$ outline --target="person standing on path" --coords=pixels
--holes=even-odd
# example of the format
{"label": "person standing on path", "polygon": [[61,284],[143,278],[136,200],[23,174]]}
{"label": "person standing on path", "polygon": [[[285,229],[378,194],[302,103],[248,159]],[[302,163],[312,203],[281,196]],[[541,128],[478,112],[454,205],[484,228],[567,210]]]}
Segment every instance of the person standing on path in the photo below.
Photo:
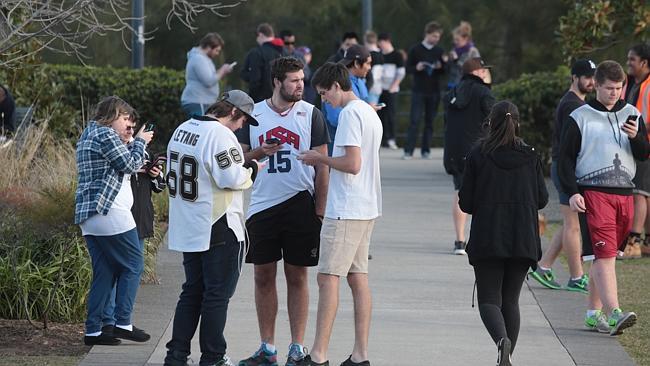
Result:
{"label": "person standing on path", "polygon": [[204,115],[208,107],[216,101],[220,94],[219,87],[219,81],[226,75],[232,71],[232,64],[224,64],[217,70],[214,64],[213,59],[219,55],[223,48],[225,43],[218,33],[208,33],[201,40],[198,47],[192,48],[187,54],[187,61],[185,73],[186,85],[181,96],[181,105],[188,119],[195,115],[200,116]]}
{"label": "person standing on path", "polygon": [[552,154],[551,177],[559,196],[560,209],[563,216],[563,226],[558,229],[552,239],[550,244],[539,262],[536,270],[531,272],[531,276],[544,286],[551,289],[561,289],[562,287],[556,280],[552,267],[559,255],[561,250],[565,252],[571,277],[566,286],[567,290],[588,294],[589,277],[583,272],[582,259],[581,232],[578,214],[569,208],[569,196],[562,191],[558,175],[558,163],[560,143],[560,136],[564,125],[572,112],[579,107],[585,104],[585,96],[594,91],[594,74],[597,66],[590,60],[582,59],[576,61],[571,68],[571,84],[570,88],[560,101],[556,110],[556,116],[552,144]]}
{"label": "person standing on path", "polygon": [[495,101],[489,86],[485,81],[489,69],[480,58],[466,60],[463,66],[463,76],[459,84],[452,88],[446,95],[443,103],[445,111],[445,144],[443,160],[446,172],[453,176],[453,182],[455,191],[452,212],[452,217],[456,233],[453,252],[458,255],[465,255],[465,225],[468,215],[461,211],[458,205],[458,191],[461,186],[466,157],[478,139],[484,135],[484,127],[485,121]]}
{"label": "person standing on path", "polygon": [[252,185],[260,165],[255,161],[245,163],[240,146],[233,132],[241,128],[244,123],[257,125],[257,121],[251,116],[254,104],[252,99],[241,90],[232,90],[224,93],[218,101],[207,109],[206,115],[189,119],[180,125],[173,133],[167,149],[167,175],[169,198],[169,220],[168,241],[170,250],[182,252],[185,280],[175,311],[173,322],[172,338],[166,345],[168,350],[164,362],[164,366],[185,366],[191,351],[191,341],[200,322],[199,342],[201,354],[199,365],[220,366],[232,365],[226,355],[226,341],[224,335],[229,300],[234,293],[239,277],[244,249],[245,233],[243,219],[243,191]]}
{"label": "person standing on path", "polygon": [[308,282],[308,267],[318,265],[321,223],[325,210],[329,170],[325,165],[307,166],[296,160],[299,152],[310,149],[327,155],[328,132],[323,115],[316,107],[302,100],[304,84],[303,63],[294,57],[283,57],[273,61],[271,67],[274,89],[272,97],[256,104],[253,112],[259,122],[259,126],[244,128],[237,133],[247,161],[268,157],[268,168],[261,170],[253,187],[246,225],[251,239],[251,246],[246,261],[254,264],[255,290],[255,302],[261,341],[259,349],[250,357],[239,362],[239,366],[268,366],[277,365],[277,352],[275,344],[275,327],[278,310],[278,299],[276,281],[278,262],[283,258],[287,289],[287,304],[291,337],[286,365],[292,366],[305,357],[304,337],[308,316],[309,297]]}
{"label": "person standing on path", "polygon": [[257,46],[250,50],[247,55],[243,66],[240,73],[241,78],[249,84],[249,94],[255,103],[262,101],[271,97],[273,93],[273,88],[271,78],[270,63],[281,56],[281,46],[279,51],[273,43],[274,37],[274,31],[271,25],[267,23],[261,23],[256,30],[256,38]]}
{"label": "person standing on path", "polygon": [[392,43],[390,34],[386,33],[380,33],[378,37],[378,47],[380,48],[384,58],[384,63],[382,69],[382,77],[377,81],[381,86],[382,91],[379,100],[380,103],[385,103],[385,107],[377,112],[383,124],[383,143],[392,150],[398,150],[395,133],[398,94],[400,90],[400,84],[404,78],[406,73],[404,65],[404,59],[401,53],[395,49]]}
{"label": "person standing on path", "polygon": [[468,155],[462,186],[459,192],[459,207],[466,213],[472,215],[471,231],[467,251],[469,262],[474,267],[480,316],[498,351],[497,366],[511,365],[511,357],[517,342],[520,325],[519,298],[522,285],[529,268],[534,267],[541,255],[541,247],[538,224],[538,211],[547,205],[548,195],[545,185],[541,161],[535,149],[525,144],[519,136],[520,119],[517,107],[508,101],[502,101],[494,105],[488,117],[488,133]]}
{"label": "person standing on path", "polygon": [[421,116],[424,111],[424,129],[421,144],[421,155],[423,159],[430,159],[430,148],[433,132],[433,124],[440,101],[440,77],[444,72],[444,49],[438,45],[444,29],[437,22],[433,21],[426,24],[424,31],[424,38],[422,42],[412,47],[409,52],[406,63],[406,72],[413,75],[413,83],[411,99],[410,122],[407,137],[407,142],[404,148],[404,160],[412,159],[416,144]]}
{"label": "person standing on path", "polygon": [[573,111],[563,127],[558,160],[558,171],[562,190],[570,196],[569,205],[573,211],[585,214],[588,229],[595,258],[590,270],[588,308],[585,318],[585,326],[605,332],[608,328],[590,327],[591,323],[601,323],[606,316],[610,335],[617,335],[635,324],[637,316],[634,312],[623,312],[619,305],[615,265],[617,256],[631,229],[634,209],[633,192],[634,185],[632,181],[636,169],[635,160],[646,160],[650,149],[644,120],[637,108],[620,99],[624,80],[626,76],[620,64],[610,60],[599,63],[595,73],[596,98]]}
{"label": "person standing on path", "polygon": [[[640,258],[643,254],[650,255],[650,160],[637,163],[636,175],[633,180],[635,185],[634,194],[635,213],[632,229],[627,240],[622,259]],[[625,89],[624,99],[630,104],[636,106],[644,120],[648,123],[650,115],[650,46],[646,44],[640,44],[633,47],[628,51],[627,60],[628,74],[627,85]],[[645,240],[641,240],[641,234],[645,227]]]}
{"label": "person standing on path", "polygon": [[370,365],[368,358],[368,342],[371,314],[371,296],[368,280],[368,256],[370,241],[375,221],[381,214],[382,204],[379,153],[382,131],[381,121],[372,106],[358,98],[352,90],[347,68],[340,64],[327,63],[314,74],[314,84],[323,99],[334,106],[343,107],[331,157],[313,150],[303,151],[298,159],[310,166],[324,164],[331,168],[327,205],[321,233],[321,254],[318,271],[319,297],[315,341],[310,353],[299,366],[329,365],[327,353],[338,306],[340,277],[346,276],[354,301],[355,341],[351,355],[341,365],[345,366]]}

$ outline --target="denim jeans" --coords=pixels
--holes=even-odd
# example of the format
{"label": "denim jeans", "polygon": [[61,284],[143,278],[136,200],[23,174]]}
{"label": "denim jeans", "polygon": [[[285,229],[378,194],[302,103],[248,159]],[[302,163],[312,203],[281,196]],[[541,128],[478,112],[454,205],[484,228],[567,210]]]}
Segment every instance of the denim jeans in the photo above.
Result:
{"label": "denim jeans", "polygon": [[131,325],[131,316],[143,268],[143,253],[139,245],[138,235],[135,228],[124,233],[110,236],[100,236],[86,235],[85,238],[92,263],[93,277],[88,297],[88,313],[85,325],[87,334],[100,332],[105,306],[109,301],[114,286],[116,286],[114,316],[117,325]]}
{"label": "denim jeans", "polygon": [[[115,310],[115,299],[116,293],[117,283],[114,278],[112,290],[109,298],[105,305],[104,310],[102,316],[102,327],[108,325],[116,325]],[[143,254],[143,261],[144,259],[144,252],[145,238],[139,238],[139,244]],[[129,325],[127,324],[119,324],[122,325]]]}
{"label": "denim jeans", "polygon": [[210,104],[188,103],[183,103],[182,106],[183,111],[186,113],[187,118],[191,118],[194,116],[203,116],[207,110],[210,105]]}
{"label": "denim jeans", "polygon": [[418,132],[420,118],[424,109],[424,129],[422,137],[421,150],[422,153],[429,153],[433,132],[433,122],[437,113],[440,100],[440,93],[428,94],[413,92],[411,99],[410,124],[408,129],[407,142],[404,149],[406,155],[412,155],[415,148]]}
{"label": "denim jeans", "polygon": [[234,293],[239,277],[240,242],[238,242],[232,230],[228,230],[225,241],[211,246],[209,250],[202,252],[183,252],[183,263],[185,274],[185,280],[174,315],[172,338],[166,345],[168,349],[165,365],[185,365],[186,360],[190,353],[191,340],[200,321],[199,341],[201,353],[200,365],[212,364],[219,361],[226,352],[226,341],[223,333],[226,323],[229,300]]}

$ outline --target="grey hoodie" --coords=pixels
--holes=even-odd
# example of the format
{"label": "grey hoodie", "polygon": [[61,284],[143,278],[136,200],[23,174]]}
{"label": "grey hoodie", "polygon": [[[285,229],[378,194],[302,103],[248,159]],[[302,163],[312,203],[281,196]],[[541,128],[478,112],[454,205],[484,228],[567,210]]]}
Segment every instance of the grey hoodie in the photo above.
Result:
{"label": "grey hoodie", "polygon": [[202,104],[212,104],[219,98],[219,78],[213,61],[201,51],[199,47],[193,47],[187,54],[186,75],[185,73],[186,84],[181,97],[181,104],[195,103]]}

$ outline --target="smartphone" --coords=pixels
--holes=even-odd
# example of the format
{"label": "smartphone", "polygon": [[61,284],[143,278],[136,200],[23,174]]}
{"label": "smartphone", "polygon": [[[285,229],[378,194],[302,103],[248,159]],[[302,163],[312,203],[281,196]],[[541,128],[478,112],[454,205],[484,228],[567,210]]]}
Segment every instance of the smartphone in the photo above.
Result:
{"label": "smartphone", "polygon": [[230,67],[231,68],[232,68],[237,65],[237,61],[233,62],[229,65]]}
{"label": "smartphone", "polygon": [[637,121],[638,117],[638,115],[630,115],[627,120],[626,123],[630,123],[630,121]]}
{"label": "smartphone", "polygon": [[145,128],[144,131],[145,132],[149,132],[154,130],[155,128],[155,124],[152,123],[148,123]]}
{"label": "smartphone", "polygon": [[161,166],[161,167],[165,164],[167,160],[166,156],[162,155],[160,155],[155,158],[153,162],[149,162],[145,167],[145,169],[147,172],[156,166]]}
{"label": "smartphone", "polygon": [[281,143],[280,139],[276,138],[270,138],[265,140],[265,143],[269,145],[279,145]]}
{"label": "smartphone", "polygon": [[378,107],[382,107],[380,108],[386,107],[386,104],[382,102],[383,103],[377,103],[376,106]]}

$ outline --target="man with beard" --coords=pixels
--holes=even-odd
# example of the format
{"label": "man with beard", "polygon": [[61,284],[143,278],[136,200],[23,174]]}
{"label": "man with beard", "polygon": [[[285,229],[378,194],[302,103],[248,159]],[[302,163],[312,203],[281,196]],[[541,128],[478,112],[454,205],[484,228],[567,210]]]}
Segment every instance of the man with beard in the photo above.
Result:
{"label": "man with beard", "polygon": [[255,298],[261,341],[261,346],[252,356],[239,362],[240,366],[277,365],[277,352],[274,341],[275,324],[278,308],[276,282],[277,262],[284,258],[284,270],[287,283],[288,312],[292,339],[286,365],[294,365],[305,357],[304,336],[308,314],[309,293],[307,267],[317,265],[319,258],[320,231],[326,203],[329,175],[329,169],[324,165],[308,166],[298,161],[297,157],[300,152],[311,149],[326,155],[329,138],[325,120],[321,112],[311,104],[302,100],[304,85],[303,63],[294,57],[283,57],[273,61],[271,65],[271,75],[273,83],[273,96],[256,104],[252,115],[260,122],[258,126],[245,127],[237,134],[247,160],[268,158],[268,165],[259,172],[255,182],[248,211],[247,224],[251,245],[246,261],[254,264]]}
{"label": "man with beard", "polygon": [[[581,260],[582,248],[580,242],[581,231],[578,214],[569,208],[569,196],[561,189],[558,173],[558,162],[560,146],[560,137],[563,126],[573,111],[585,104],[585,96],[594,91],[594,75],[596,68],[595,62],[588,60],[582,59],[576,61],[571,69],[572,81],[570,88],[560,101],[557,108],[552,144],[552,157],[551,176],[559,196],[560,206],[564,221],[564,225],[555,234],[549,246],[539,262],[536,270],[530,275],[547,288],[554,289],[561,289],[562,287],[555,279],[552,267],[562,248],[566,255],[571,278],[567,281],[566,290],[587,293],[589,278],[584,273]],[[587,237],[585,247],[590,252],[591,243]],[[593,322],[594,327],[597,322]]]}

